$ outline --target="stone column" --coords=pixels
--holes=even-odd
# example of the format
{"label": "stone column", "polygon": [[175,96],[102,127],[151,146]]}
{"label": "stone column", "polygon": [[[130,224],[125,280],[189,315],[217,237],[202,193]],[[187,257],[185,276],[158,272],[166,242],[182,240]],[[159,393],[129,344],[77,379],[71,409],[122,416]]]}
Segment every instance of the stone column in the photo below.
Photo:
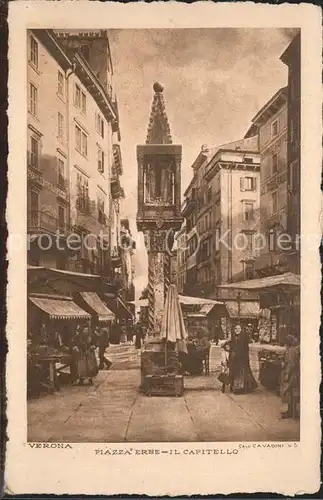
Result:
{"label": "stone column", "polygon": [[161,329],[161,325],[164,309],[164,304],[167,291],[170,281],[170,269],[166,242],[168,233],[164,230],[149,230],[145,232],[145,243],[148,254],[148,307],[149,329],[149,334],[159,336]]}

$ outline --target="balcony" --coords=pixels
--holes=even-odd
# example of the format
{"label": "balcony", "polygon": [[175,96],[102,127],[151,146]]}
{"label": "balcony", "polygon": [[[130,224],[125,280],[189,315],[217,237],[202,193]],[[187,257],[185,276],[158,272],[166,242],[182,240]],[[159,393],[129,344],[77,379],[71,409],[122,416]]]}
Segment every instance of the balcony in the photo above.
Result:
{"label": "balcony", "polygon": [[123,198],[125,197],[124,190],[121,186],[120,182],[121,181],[112,179],[111,182],[111,195],[114,200],[118,199]]}
{"label": "balcony", "polygon": [[68,225],[66,221],[59,220],[58,218],[50,214],[43,211],[32,211],[28,213],[28,232],[47,233],[52,233],[56,234],[58,232],[65,235],[68,231]]}
{"label": "balcony", "polygon": [[121,257],[119,248],[117,246],[113,246],[111,250],[111,264],[113,268],[120,268],[122,263],[121,261]]}
{"label": "balcony", "polygon": [[188,216],[197,209],[197,204],[195,199],[192,199],[186,198],[183,203],[181,209],[181,213],[183,217],[187,217]]}
{"label": "balcony", "polygon": [[43,187],[44,181],[42,172],[35,166],[28,165],[27,177],[28,183],[29,183],[39,188],[39,190]]}
{"label": "balcony", "polygon": [[116,174],[120,177],[123,173],[123,166],[122,162],[121,149],[119,144],[113,144],[113,153],[114,165],[116,170]]}

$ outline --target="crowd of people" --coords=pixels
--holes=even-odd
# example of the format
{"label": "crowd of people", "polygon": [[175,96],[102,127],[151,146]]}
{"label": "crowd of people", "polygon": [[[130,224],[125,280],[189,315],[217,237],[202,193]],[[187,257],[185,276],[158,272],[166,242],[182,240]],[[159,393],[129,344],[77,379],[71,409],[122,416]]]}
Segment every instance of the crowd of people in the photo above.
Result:
{"label": "crowd of people", "polygon": [[[93,378],[98,374],[99,370],[109,370],[113,363],[108,359],[107,354],[111,339],[112,325],[98,325],[91,331],[87,324],[76,326],[75,331],[66,335],[58,329],[47,330],[46,324],[42,324],[37,335],[33,335],[32,342],[38,345],[46,345],[51,348],[70,354],[71,358],[70,365],[71,383],[82,385],[87,380],[89,384],[93,384]],[[221,345],[221,371],[218,377],[222,385],[222,392],[229,390],[234,394],[250,393],[256,389],[258,385],[250,367],[249,352],[249,345],[253,339],[249,328],[242,328],[240,324],[235,324],[229,338],[221,341],[218,337],[216,343]],[[288,335],[286,339],[286,348],[283,359],[280,391],[282,400],[281,418],[299,417],[300,385],[300,349],[299,342],[295,336]],[[203,337],[199,339],[187,339],[187,354],[179,359],[185,373],[196,375],[202,373],[210,348],[210,340]],[[121,328],[120,343],[127,343],[135,346],[139,353],[147,334],[147,328],[144,322],[139,321],[135,324],[129,324]]]}

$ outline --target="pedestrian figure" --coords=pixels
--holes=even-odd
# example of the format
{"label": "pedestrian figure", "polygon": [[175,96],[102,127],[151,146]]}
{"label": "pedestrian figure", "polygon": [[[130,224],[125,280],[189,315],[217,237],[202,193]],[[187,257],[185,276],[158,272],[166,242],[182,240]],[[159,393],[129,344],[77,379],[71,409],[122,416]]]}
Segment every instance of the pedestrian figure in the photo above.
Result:
{"label": "pedestrian figure", "polygon": [[221,330],[219,326],[215,324],[213,332],[213,337],[212,341],[217,345],[218,345],[220,337],[220,330]]}
{"label": "pedestrian figure", "polygon": [[230,355],[230,345],[229,341],[226,341],[221,347],[221,372],[218,378],[218,380],[222,383],[222,387],[221,389],[222,393],[225,393],[226,386],[230,383],[229,359]]}
{"label": "pedestrian figure", "polygon": [[80,327],[81,326],[77,325],[75,331],[75,333],[71,336],[70,345],[71,363],[70,367],[71,379],[71,383],[74,384],[78,383],[79,379],[78,378],[78,365],[79,353],[79,349],[77,345],[80,334]]}
{"label": "pedestrian figure", "polygon": [[281,414],[282,418],[295,418],[299,417],[300,387],[300,347],[295,337],[289,334],[286,339],[286,351],[284,355],[282,374],[281,391],[282,405]]}
{"label": "pedestrian figure", "polygon": [[127,324],[127,340],[129,344],[133,344],[133,338],[134,334],[133,330],[133,326],[132,322],[129,321]]}
{"label": "pedestrian figure", "polygon": [[89,384],[93,385],[93,377],[97,375],[98,371],[98,367],[95,355],[95,346],[92,341],[89,329],[88,327],[84,327],[80,334],[79,334],[75,340],[75,345],[78,349],[77,369],[77,373],[79,381],[79,385],[83,385],[85,379],[88,379]]}
{"label": "pedestrian figure", "polygon": [[99,364],[99,370],[105,370],[105,366],[108,370],[111,367],[112,363],[109,359],[105,357],[105,350],[109,347],[110,343],[110,336],[108,327],[103,327],[99,330],[98,326],[95,330],[95,344],[98,348]]}
{"label": "pedestrian figure", "polygon": [[140,322],[138,322],[136,327],[135,344],[136,349],[141,349],[141,345],[143,332],[142,326]]}
{"label": "pedestrian figure", "polygon": [[248,393],[253,391],[257,387],[257,383],[253,375],[250,367],[248,333],[242,329],[239,323],[234,327],[234,331],[230,343],[229,370],[230,368],[230,389],[234,394]]}

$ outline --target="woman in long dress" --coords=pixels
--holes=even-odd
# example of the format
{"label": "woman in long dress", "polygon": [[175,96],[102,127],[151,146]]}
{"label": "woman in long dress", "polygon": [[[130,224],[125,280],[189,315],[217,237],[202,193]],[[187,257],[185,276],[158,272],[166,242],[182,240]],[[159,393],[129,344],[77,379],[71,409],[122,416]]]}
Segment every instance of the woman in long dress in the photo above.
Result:
{"label": "woman in long dress", "polygon": [[91,335],[88,327],[84,327],[82,331],[76,336],[75,341],[75,345],[78,349],[77,370],[78,379],[80,385],[83,385],[85,379],[88,379],[89,384],[93,385],[93,379],[98,373],[98,367],[95,355],[95,345],[93,345]]}
{"label": "woman in long dress", "polygon": [[257,387],[257,383],[251,371],[249,357],[249,345],[247,332],[243,331],[240,324],[237,324],[234,329],[230,343],[230,355],[229,359],[230,379],[230,388],[233,393],[238,394],[251,392]]}
{"label": "woman in long dress", "polygon": [[288,335],[286,339],[286,351],[284,355],[282,375],[281,391],[282,405],[281,414],[282,418],[295,418],[299,417],[300,386],[300,347],[298,342],[294,336]]}

